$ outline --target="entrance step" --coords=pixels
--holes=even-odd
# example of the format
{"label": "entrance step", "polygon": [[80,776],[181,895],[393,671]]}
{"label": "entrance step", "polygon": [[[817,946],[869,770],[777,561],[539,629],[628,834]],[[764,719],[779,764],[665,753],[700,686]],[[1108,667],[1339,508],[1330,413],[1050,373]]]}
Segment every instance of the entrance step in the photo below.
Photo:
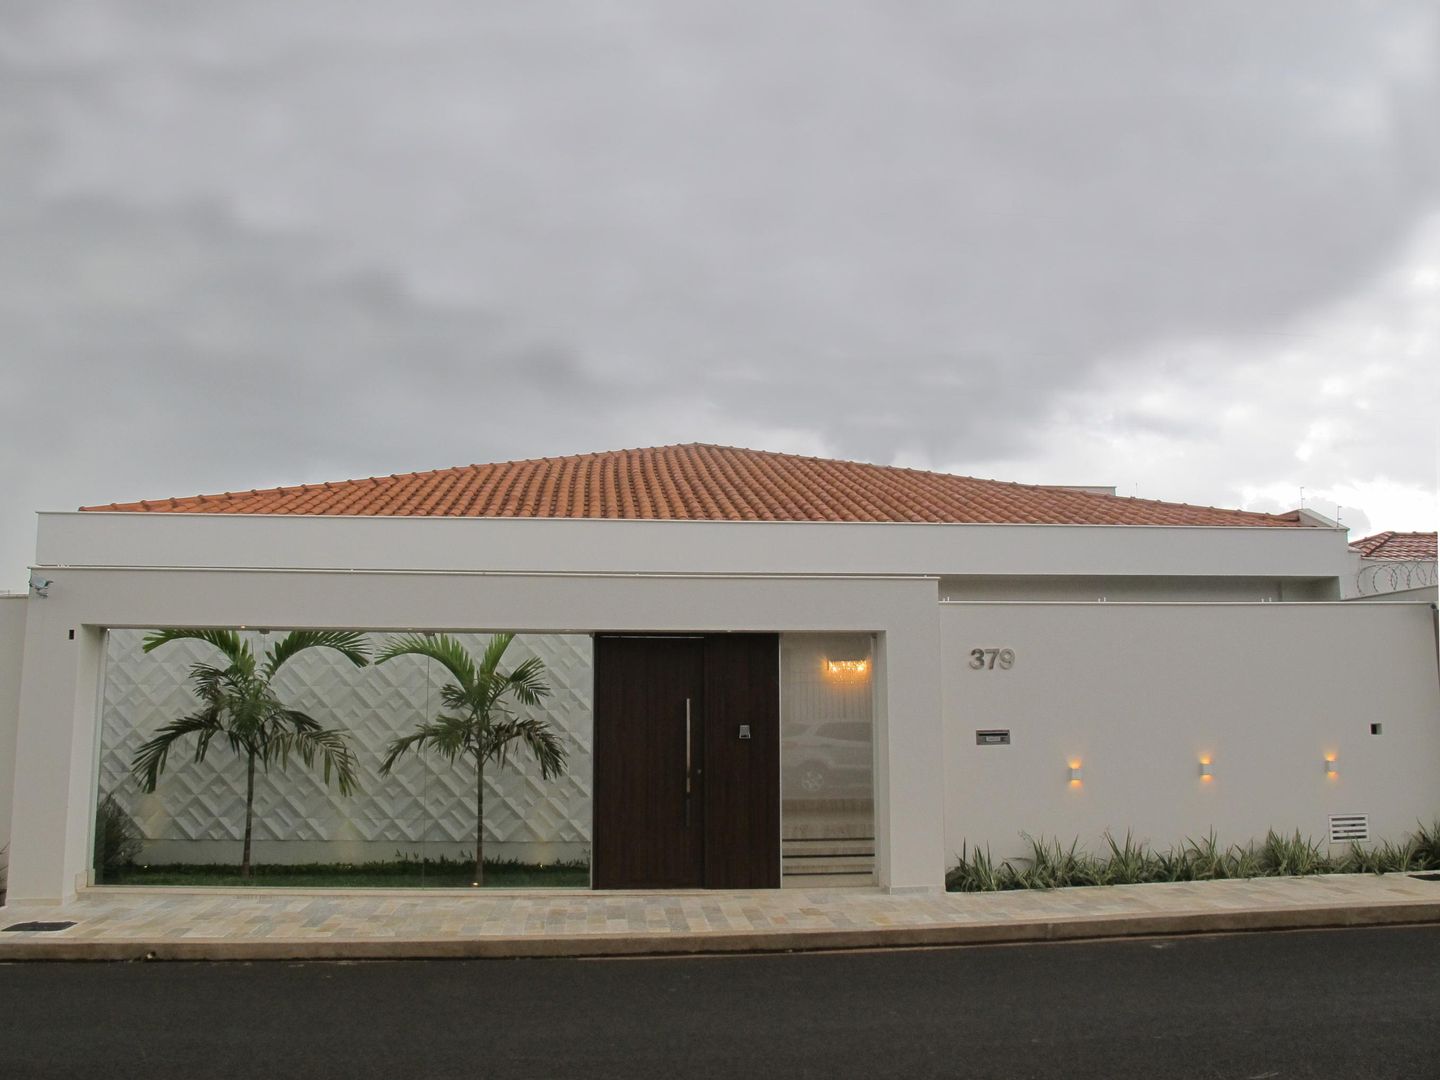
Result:
{"label": "entrance step", "polygon": [[863,888],[875,885],[875,877],[872,871],[868,873],[821,875],[796,875],[786,874],[782,879],[782,889],[853,888]]}
{"label": "entrance step", "polygon": [[872,840],[874,833],[873,805],[867,800],[785,800],[782,806],[782,835],[785,841],[847,839]]}
{"label": "entrance step", "polygon": [[867,837],[787,837],[782,840],[782,852],[785,856],[806,857],[818,855],[863,855],[874,857],[874,838]]}
{"label": "entrance step", "polygon": [[833,887],[867,885],[874,883],[874,837],[840,836],[790,836],[782,840],[782,883],[784,887]]}

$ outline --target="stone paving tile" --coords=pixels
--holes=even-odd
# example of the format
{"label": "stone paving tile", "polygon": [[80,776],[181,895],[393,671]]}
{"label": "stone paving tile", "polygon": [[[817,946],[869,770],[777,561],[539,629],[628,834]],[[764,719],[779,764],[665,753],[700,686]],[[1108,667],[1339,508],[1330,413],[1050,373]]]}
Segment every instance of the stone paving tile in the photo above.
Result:
{"label": "stone paving tile", "polygon": [[1312,878],[1161,884],[982,894],[887,895],[875,889],[785,890],[726,893],[490,893],[438,891],[428,895],[248,890],[244,893],[96,888],[61,907],[13,906],[0,909],[0,926],[31,919],[74,920],[78,925],[57,933],[10,932],[0,935],[0,957],[11,942],[44,938],[87,941],[371,941],[571,937],[614,934],[677,936],[725,933],[768,934],[802,931],[853,931],[1071,921],[1110,916],[1145,916],[1440,903],[1440,884],[1404,875],[1334,875]]}

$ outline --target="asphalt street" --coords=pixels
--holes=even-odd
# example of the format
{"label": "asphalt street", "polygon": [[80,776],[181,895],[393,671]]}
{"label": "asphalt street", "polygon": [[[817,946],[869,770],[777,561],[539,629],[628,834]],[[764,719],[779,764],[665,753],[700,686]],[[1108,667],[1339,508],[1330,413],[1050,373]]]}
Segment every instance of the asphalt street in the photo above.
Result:
{"label": "asphalt street", "polygon": [[0,1077],[119,1077],[492,1078],[806,1077],[1327,1078],[1440,1078],[1440,926],[1028,946],[675,959],[257,963],[0,964]]}

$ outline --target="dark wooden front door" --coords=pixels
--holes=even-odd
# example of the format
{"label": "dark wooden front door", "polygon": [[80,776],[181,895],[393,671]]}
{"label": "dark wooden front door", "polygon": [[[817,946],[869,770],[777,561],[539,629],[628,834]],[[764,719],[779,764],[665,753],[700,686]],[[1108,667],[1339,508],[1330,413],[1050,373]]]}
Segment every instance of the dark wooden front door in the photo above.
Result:
{"label": "dark wooden front door", "polygon": [[729,634],[700,636],[597,636],[595,658],[594,884],[597,888],[690,887],[730,888],[779,887],[779,780],[778,639],[775,635]]}
{"label": "dark wooden front door", "polygon": [[704,773],[700,759],[704,717],[703,638],[599,637],[595,640],[594,883],[598,888],[699,887],[703,879],[703,818],[699,795]]}

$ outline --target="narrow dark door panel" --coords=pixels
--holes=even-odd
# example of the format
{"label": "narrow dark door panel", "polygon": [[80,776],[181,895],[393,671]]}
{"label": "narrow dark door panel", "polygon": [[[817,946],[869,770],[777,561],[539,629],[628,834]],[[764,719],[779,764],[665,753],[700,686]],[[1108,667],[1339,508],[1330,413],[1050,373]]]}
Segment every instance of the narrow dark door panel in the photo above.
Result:
{"label": "narrow dark door panel", "polygon": [[[703,793],[704,712],[704,642],[698,638],[598,637],[596,643],[594,790],[594,884],[596,888],[697,887],[703,883],[704,820]],[[687,797],[687,742],[690,790]],[[690,703],[687,741],[686,700]]]}
{"label": "narrow dark door panel", "polygon": [[[705,638],[705,693],[707,718],[705,745],[705,886],[711,888],[767,888],[780,886],[778,635],[770,634],[724,634]],[[749,739],[741,739],[741,725],[748,726]]]}

